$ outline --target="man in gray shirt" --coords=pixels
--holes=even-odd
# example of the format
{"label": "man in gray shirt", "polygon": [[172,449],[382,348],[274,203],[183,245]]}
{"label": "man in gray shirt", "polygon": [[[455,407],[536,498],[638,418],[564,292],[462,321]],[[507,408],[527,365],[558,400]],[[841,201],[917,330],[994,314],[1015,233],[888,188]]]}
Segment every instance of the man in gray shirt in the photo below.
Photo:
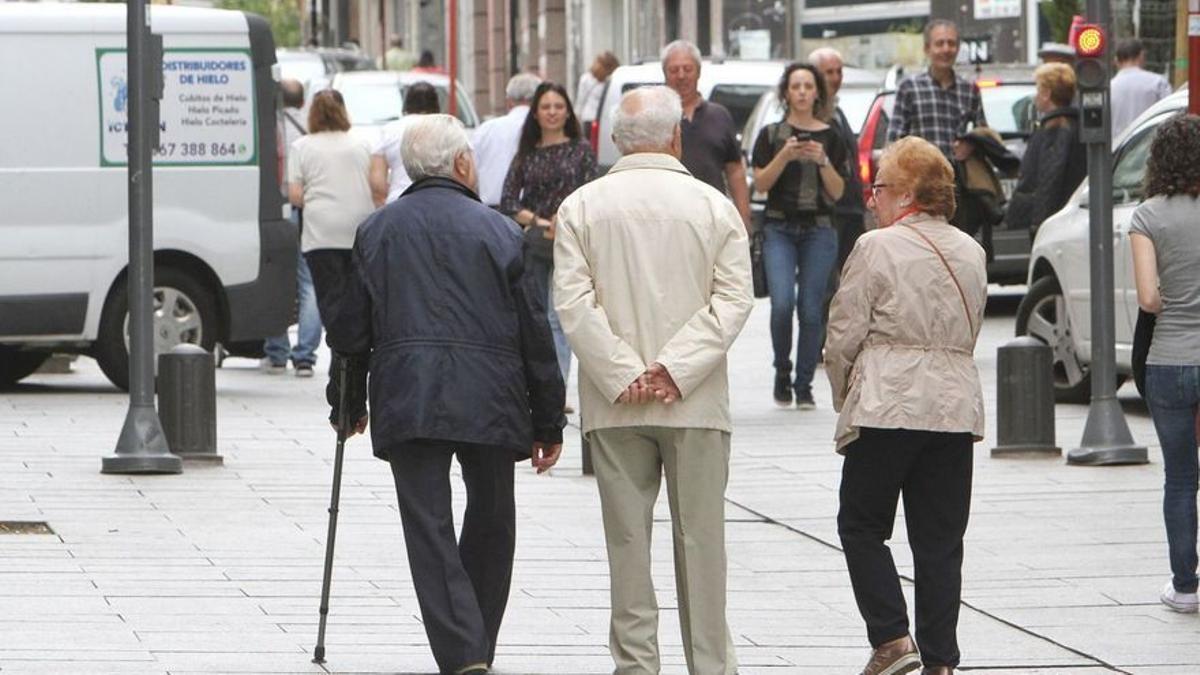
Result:
{"label": "man in gray shirt", "polygon": [[1141,41],[1133,37],[1120,42],[1116,52],[1118,71],[1111,81],[1111,91],[1110,95],[1112,120],[1111,128],[1114,141],[1138,116],[1156,102],[1173,92],[1171,86],[1162,75],[1145,70],[1145,51]]}

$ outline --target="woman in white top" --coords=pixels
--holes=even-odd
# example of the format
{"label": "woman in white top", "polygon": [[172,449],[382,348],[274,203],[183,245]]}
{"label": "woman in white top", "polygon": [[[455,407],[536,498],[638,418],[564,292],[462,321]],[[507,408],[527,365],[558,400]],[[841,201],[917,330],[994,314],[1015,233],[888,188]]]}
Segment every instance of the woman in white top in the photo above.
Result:
{"label": "woman in white top", "polygon": [[293,142],[288,160],[289,200],[294,206],[304,209],[301,249],[311,270],[320,313],[324,324],[329,325],[329,310],[339,287],[341,275],[348,264],[358,225],[375,209],[368,180],[370,161],[370,148],[366,141],[349,133],[350,123],[341,93],[328,89],[315,94],[308,115],[309,133]]}
{"label": "woman in white top", "polygon": [[413,183],[404,167],[400,151],[400,147],[405,128],[413,119],[412,115],[435,114],[440,112],[437,92],[433,85],[426,82],[418,82],[410,85],[404,95],[401,119],[388,123],[383,129],[379,140],[371,155],[370,176],[370,187],[377,207],[394,201]]}

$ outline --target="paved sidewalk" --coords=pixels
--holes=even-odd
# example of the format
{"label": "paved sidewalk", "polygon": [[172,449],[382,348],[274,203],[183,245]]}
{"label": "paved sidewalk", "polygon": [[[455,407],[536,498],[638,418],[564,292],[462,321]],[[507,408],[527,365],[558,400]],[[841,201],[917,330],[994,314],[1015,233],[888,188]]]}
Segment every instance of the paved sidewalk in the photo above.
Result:
{"label": "paved sidewalk", "polygon": [[[15,391],[0,394],[0,520],[46,521],[54,535],[0,535],[0,671],[82,673],[425,673],[433,670],[407,571],[391,476],[363,438],[349,442],[325,667],[312,665],[333,447],[323,396],[323,376],[308,380],[261,374],[249,360],[231,360],[218,372],[220,468],[189,463],[182,476],[134,477],[100,475],[100,458],[113,450],[127,402],[107,384],[93,362],[81,358],[71,375],[36,375]],[[1099,673],[1194,674],[1200,672],[1200,617],[1172,614],[1158,605],[1157,594],[1168,575],[1161,512],[1161,468],[1155,446],[1149,467],[1070,468],[1059,458],[990,459],[987,441],[976,446],[975,498],[968,539],[961,635],[965,671],[1006,673]],[[819,373],[817,412],[781,411],[772,405],[767,306],[762,300],[730,357],[736,430],[729,502],[730,617],[743,673],[855,673],[868,656],[834,529],[840,460],[831,450],[833,418],[823,373]],[[550,476],[535,477],[527,464],[518,467],[518,561],[495,671],[506,675],[611,673],[607,647],[607,570],[595,483],[579,473],[578,431],[571,431],[564,461]],[[671,574],[670,526],[663,498],[656,526],[655,573],[660,595],[664,673],[684,673]],[[1011,335],[1013,302],[1000,301],[977,352],[989,401],[995,398],[995,348]],[[1067,448],[1080,439],[1086,407],[1058,407],[1059,444]],[[1132,398],[1125,407],[1137,440],[1156,444],[1145,408]],[[897,560],[912,574],[901,521],[894,540]]]}

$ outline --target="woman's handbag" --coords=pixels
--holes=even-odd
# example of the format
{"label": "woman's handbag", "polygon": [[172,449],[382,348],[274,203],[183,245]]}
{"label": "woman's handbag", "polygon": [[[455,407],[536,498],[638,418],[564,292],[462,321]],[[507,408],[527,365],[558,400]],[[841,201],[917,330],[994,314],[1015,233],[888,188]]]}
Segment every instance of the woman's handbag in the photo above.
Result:
{"label": "woman's handbag", "polygon": [[750,251],[752,267],[753,292],[755,298],[761,298],[768,297],[769,293],[767,282],[767,277],[764,260],[764,252],[765,234],[761,228],[755,230],[750,236]]}
{"label": "woman's handbag", "polygon": [[1131,361],[1134,383],[1139,394],[1145,399],[1145,385],[1146,363],[1156,323],[1156,315],[1139,309],[1133,340]]}

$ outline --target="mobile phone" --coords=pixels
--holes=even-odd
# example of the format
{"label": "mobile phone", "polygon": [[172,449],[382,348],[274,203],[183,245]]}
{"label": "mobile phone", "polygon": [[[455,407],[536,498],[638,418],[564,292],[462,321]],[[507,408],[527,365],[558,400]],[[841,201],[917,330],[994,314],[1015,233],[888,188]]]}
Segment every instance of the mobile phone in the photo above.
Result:
{"label": "mobile phone", "polygon": [[807,141],[812,140],[812,133],[808,131],[804,130],[797,129],[793,129],[792,137],[799,141],[803,142]]}

